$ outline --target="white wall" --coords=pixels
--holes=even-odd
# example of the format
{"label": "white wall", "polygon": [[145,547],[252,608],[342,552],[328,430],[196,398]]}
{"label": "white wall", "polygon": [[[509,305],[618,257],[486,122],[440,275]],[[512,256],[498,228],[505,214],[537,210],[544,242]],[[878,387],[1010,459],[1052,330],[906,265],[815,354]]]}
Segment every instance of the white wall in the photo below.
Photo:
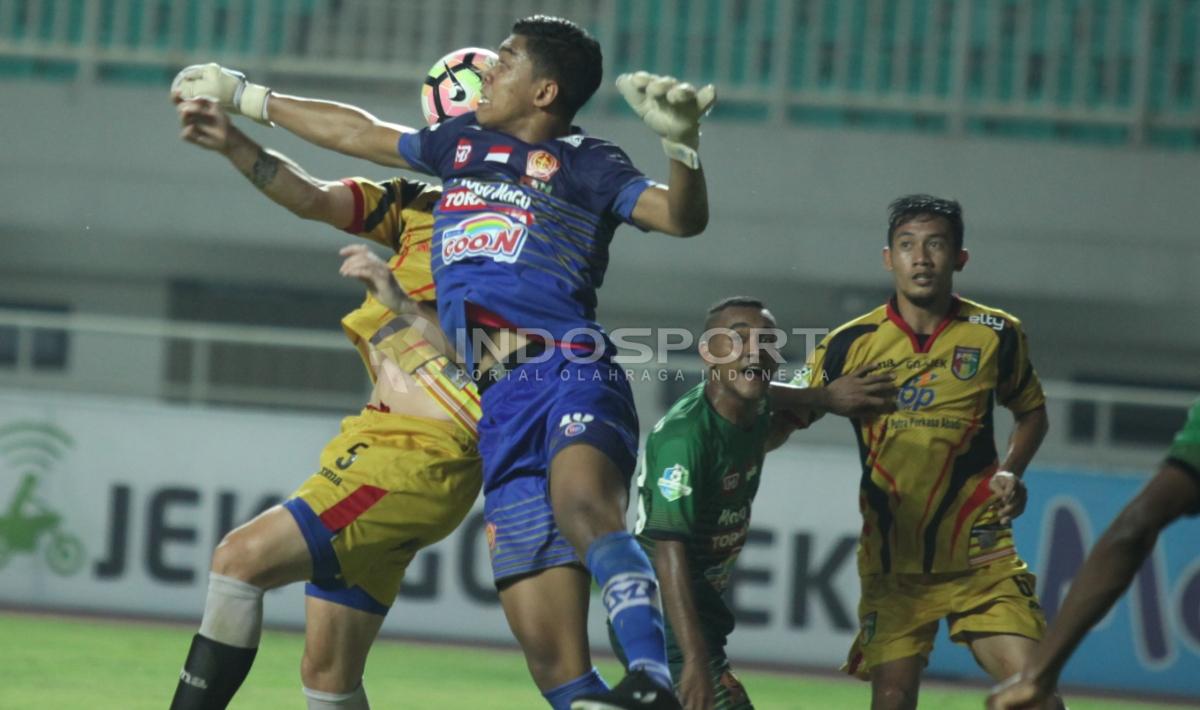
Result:
{"label": "white wall", "polygon": [[[714,216],[706,233],[695,240],[675,240],[624,229],[618,235],[600,314],[610,324],[695,323],[706,303],[733,292],[752,292],[768,299],[785,325],[829,326],[875,305],[890,283],[879,265],[886,203],[901,192],[924,191],[957,197],[965,204],[971,262],[957,282],[961,292],[1018,312],[1027,322],[1037,348],[1054,358],[1043,367],[1141,368],[1148,348],[1155,352],[1155,369],[1189,373],[1200,335],[1185,315],[1200,306],[1192,275],[1199,273],[1200,159],[1194,154],[1014,141],[812,129],[712,120],[705,129],[703,149]],[[189,276],[351,290],[334,276],[335,248],[344,240],[327,228],[297,220],[265,201],[219,157],[182,144],[164,89],[0,82],[7,108],[0,112],[0,189],[5,196],[0,216],[0,284],[26,274],[64,273],[116,280]],[[317,176],[333,178],[352,173],[385,178],[390,171],[310,148],[281,130],[249,125],[252,135],[294,157]],[[635,120],[598,115],[586,122],[594,133],[616,139],[652,175],[663,177],[666,164],[652,135]],[[285,88],[356,102],[382,115],[411,122],[416,116],[409,86],[401,98],[285,84]]]}

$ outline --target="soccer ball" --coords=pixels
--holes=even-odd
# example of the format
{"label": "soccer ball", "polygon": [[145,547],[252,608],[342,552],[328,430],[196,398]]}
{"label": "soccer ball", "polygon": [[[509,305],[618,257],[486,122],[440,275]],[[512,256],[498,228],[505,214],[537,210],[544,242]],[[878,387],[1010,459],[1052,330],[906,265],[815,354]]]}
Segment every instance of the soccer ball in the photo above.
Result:
{"label": "soccer ball", "polygon": [[482,86],[482,73],[499,58],[490,50],[478,48],[463,48],[449,53],[435,63],[425,78],[421,94],[422,109],[426,120],[430,125],[475,110],[479,100]]}

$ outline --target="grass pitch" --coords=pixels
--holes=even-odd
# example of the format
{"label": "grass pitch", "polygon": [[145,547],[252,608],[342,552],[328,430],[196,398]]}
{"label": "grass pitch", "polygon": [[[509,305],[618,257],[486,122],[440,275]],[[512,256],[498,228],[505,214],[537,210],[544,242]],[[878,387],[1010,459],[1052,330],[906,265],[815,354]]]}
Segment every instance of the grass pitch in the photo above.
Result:
{"label": "grass pitch", "polygon": [[[113,620],[0,612],[0,657],[3,669],[0,685],[0,708],[7,710],[164,710],[169,704],[194,627]],[[365,682],[374,708],[525,710],[547,708],[529,679],[521,655],[513,651],[380,640],[370,655]],[[742,670],[740,674],[759,710],[834,710],[869,707],[869,692],[866,683],[835,678]],[[303,640],[299,633],[266,632],[253,670],[230,709],[251,710],[295,709],[304,707],[298,672]],[[929,684],[921,692],[921,708],[976,710],[982,709],[982,689]],[[1180,706],[1112,700],[1070,698],[1072,710],[1147,710]],[[622,675],[613,660],[598,663],[606,678],[614,682]]]}

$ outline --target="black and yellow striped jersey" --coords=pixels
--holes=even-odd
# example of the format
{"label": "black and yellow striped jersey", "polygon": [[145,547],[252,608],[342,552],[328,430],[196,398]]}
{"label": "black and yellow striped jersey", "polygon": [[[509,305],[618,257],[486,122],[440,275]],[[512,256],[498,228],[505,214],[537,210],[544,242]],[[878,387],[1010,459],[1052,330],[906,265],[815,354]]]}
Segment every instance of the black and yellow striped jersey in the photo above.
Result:
{"label": "black and yellow striped jersey", "polygon": [[[360,177],[342,180],[352,191],[355,201],[354,219],[344,231],[376,241],[396,252],[387,263],[400,285],[416,301],[434,301],[436,294],[431,268],[433,209],[442,194],[440,188],[423,182],[398,178],[380,184]],[[416,320],[396,315],[369,293],[361,306],[342,319],[343,329],[360,354],[374,379],[376,370],[371,364],[372,350],[381,353],[415,378],[451,417],[472,435],[476,434],[481,411],[476,387],[454,362],[424,337],[422,327],[414,327]],[[437,329],[437,323],[431,319],[419,325]]]}
{"label": "black and yellow striped jersey", "polygon": [[930,336],[917,335],[901,317],[893,300],[831,332],[814,350],[796,384],[819,387],[842,375],[865,366],[876,372],[893,374],[900,389],[896,413],[852,422],[862,461],[859,505],[863,520],[859,549],[859,573],[934,573],[959,571],[1011,557],[1014,564],[1021,564],[1013,545],[1011,525],[1000,525],[988,483],[998,464],[993,428],[993,410],[996,402],[1020,415],[1044,405],[1044,394],[1028,353],[1026,338],[1017,319],[1005,312],[955,296],[950,312]]}

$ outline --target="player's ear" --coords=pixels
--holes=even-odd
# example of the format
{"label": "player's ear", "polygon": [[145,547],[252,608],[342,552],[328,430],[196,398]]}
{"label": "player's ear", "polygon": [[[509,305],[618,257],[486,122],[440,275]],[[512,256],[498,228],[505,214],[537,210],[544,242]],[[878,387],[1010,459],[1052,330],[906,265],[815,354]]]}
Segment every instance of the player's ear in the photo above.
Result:
{"label": "player's ear", "polygon": [[890,272],[894,270],[891,251],[889,246],[885,246],[882,251],[882,262],[885,269]]}
{"label": "player's ear", "polygon": [[702,335],[699,341],[698,348],[698,353],[703,361],[708,364],[712,364],[713,358],[709,346],[709,340],[706,335]]}
{"label": "player's ear", "polygon": [[551,79],[541,79],[534,94],[534,105],[541,109],[547,109],[553,104],[559,93],[559,87],[557,82]]}
{"label": "player's ear", "polygon": [[960,249],[956,255],[955,266],[955,271],[962,271],[969,260],[969,252],[965,249]]}

